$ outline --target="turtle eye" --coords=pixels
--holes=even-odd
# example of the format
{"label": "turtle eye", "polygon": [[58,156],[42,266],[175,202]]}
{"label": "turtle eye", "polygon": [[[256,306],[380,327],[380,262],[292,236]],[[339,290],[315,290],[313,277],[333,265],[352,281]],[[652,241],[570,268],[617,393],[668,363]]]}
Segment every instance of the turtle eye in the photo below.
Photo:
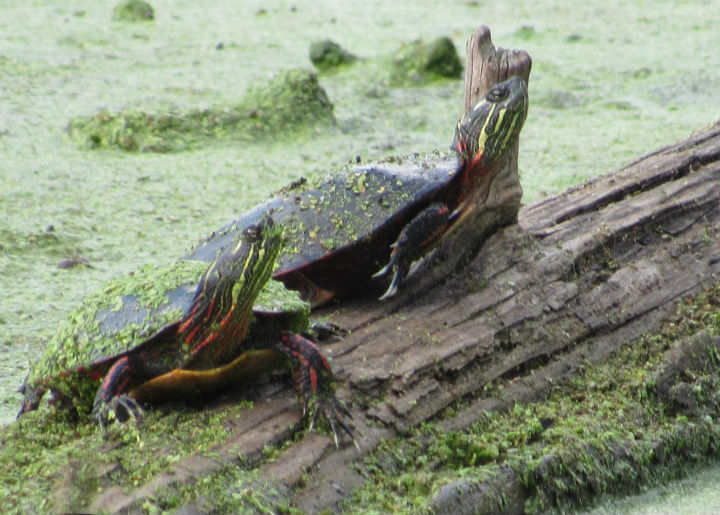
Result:
{"label": "turtle eye", "polygon": [[500,102],[506,99],[509,95],[509,91],[507,87],[503,86],[498,86],[493,88],[487,93],[486,98],[489,101],[495,103]]}
{"label": "turtle eye", "polygon": [[259,227],[255,225],[251,225],[245,229],[245,235],[250,239],[255,240],[253,239],[258,239],[260,236],[261,232]]}

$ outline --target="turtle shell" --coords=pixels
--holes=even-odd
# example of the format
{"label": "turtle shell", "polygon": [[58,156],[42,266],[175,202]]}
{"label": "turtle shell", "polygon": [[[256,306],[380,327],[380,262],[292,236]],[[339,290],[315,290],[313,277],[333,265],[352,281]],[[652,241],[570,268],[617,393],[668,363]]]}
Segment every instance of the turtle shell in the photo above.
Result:
{"label": "turtle shell", "polygon": [[[99,292],[86,298],[67,318],[48,342],[40,359],[31,366],[27,381],[31,385],[39,381],[73,399],[78,407],[90,405],[100,381],[112,364],[124,355],[138,351],[146,345],[152,345],[153,337],[161,331],[172,330],[190,307],[200,278],[208,266],[206,262],[194,260],[184,260],[164,266],[146,266],[124,277],[112,280]],[[298,293],[286,290],[280,282],[268,281],[253,305],[258,311],[258,317],[266,321],[273,319],[285,328],[302,331],[306,328],[309,315],[309,305],[300,299]]]}
{"label": "turtle shell", "polygon": [[348,167],[318,178],[302,179],[277,192],[272,198],[241,215],[194,250],[188,258],[210,261],[236,239],[238,232],[268,215],[284,227],[286,244],[278,259],[273,277],[293,286],[292,276],[299,274],[309,279],[317,286],[341,295],[367,285],[367,278],[388,262],[392,244],[401,229],[420,211],[438,199],[451,204],[458,196],[454,191],[459,186],[458,161],[456,155],[435,153],[421,157],[417,155],[391,159],[373,166]]}

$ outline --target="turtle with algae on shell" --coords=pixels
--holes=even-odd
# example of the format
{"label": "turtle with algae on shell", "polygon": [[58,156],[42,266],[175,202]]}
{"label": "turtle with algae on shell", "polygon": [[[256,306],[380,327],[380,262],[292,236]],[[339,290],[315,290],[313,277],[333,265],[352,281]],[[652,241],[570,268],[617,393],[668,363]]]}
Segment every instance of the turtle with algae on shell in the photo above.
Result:
{"label": "turtle with algae on shell", "polygon": [[110,284],[101,294],[87,302],[72,314],[46,347],[43,355],[31,368],[22,390],[25,396],[19,416],[37,407],[48,389],[55,405],[76,408],[79,413],[89,412],[103,424],[114,417],[122,421],[141,412],[140,401],[216,389],[245,373],[275,362],[278,354],[289,359],[294,369],[296,386],[306,413],[310,402],[314,404],[312,423],[321,412],[331,425],[337,445],[339,428],[352,435],[340,416],[350,414],[335,398],[329,364],[316,344],[300,334],[308,329],[310,305],[270,277],[283,241],[281,228],[267,217],[241,231],[233,246],[226,248],[212,263],[185,261],[159,271],[142,271]]}

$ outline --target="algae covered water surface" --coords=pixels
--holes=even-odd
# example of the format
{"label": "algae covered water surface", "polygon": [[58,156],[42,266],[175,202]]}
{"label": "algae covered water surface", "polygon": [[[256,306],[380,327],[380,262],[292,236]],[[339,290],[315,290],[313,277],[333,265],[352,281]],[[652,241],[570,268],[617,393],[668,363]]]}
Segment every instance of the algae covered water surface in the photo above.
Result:
{"label": "algae covered water surface", "polygon": [[[0,175],[0,341],[0,421],[11,422],[21,398],[15,391],[47,338],[73,306],[108,280],[153,262],[164,263],[181,257],[193,244],[288,181],[360,158],[365,162],[391,154],[447,148],[462,107],[463,84],[459,78],[397,85],[391,79],[392,60],[403,44],[421,38],[451,37],[463,60],[465,40],[480,23],[491,27],[495,45],[528,50],[534,60],[530,86],[531,109],[521,140],[520,170],[528,202],[612,169],[717,119],[720,83],[716,52],[720,42],[711,15],[717,2],[591,2],[583,5],[561,0],[548,2],[368,2],[361,5],[332,2],[153,2],[155,20],[127,24],[113,19],[111,5],[88,2],[5,2],[0,27],[0,154],[3,163]],[[253,134],[252,126],[242,126],[238,132],[188,133],[168,147],[125,150],[117,146],[96,148],[67,131],[79,119],[88,119],[99,113],[151,113],[154,120],[175,113],[212,113],[228,112],[293,68],[313,69],[308,54],[311,43],[328,37],[361,58],[337,70],[320,72],[318,81],[333,106],[332,119]],[[267,108],[245,113],[261,120]]]}

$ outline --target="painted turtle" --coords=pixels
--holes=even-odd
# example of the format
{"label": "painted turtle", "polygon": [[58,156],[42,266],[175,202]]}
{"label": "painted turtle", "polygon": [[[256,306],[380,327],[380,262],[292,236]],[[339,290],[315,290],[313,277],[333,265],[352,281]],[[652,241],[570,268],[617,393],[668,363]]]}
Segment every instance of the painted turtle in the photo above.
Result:
{"label": "painted turtle", "polygon": [[46,347],[43,356],[33,365],[23,387],[24,399],[19,415],[37,408],[46,391],[52,391],[52,402],[67,407],[74,406],[79,413],[88,413],[92,404],[92,414],[103,424],[114,417],[122,421],[141,412],[140,403],[148,400],[214,389],[244,373],[274,362],[278,353],[288,358],[294,368],[296,385],[305,413],[311,400],[315,405],[311,425],[320,411],[327,417],[338,443],[338,427],[351,434],[339,415],[350,415],[334,396],[329,365],[321,352],[313,342],[299,334],[307,329],[310,305],[278,282],[269,280],[282,243],[282,229],[266,218],[245,228],[236,238],[235,244],[226,249],[211,263],[184,261],[162,268],[146,268],[120,280],[112,281],[100,294],[90,298],[72,314]]}
{"label": "painted turtle", "polygon": [[272,277],[299,291],[316,306],[334,296],[352,295],[367,289],[381,277],[393,273],[383,299],[394,295],[413,262],[423,257],[447,235],[465,224],[477,223],[476,214],[486,200],[490,186],[498,172],[507,162],[521,130],[528,110],[527,86],[520,77],[515,76],[492,87],[484,98],[466,113],[457,125],[451,149],[456,154],[438,162],[437,157],[400,159],[395,158],[376,166],[347,168],[319,178],[301,179],[281,190],[269,200],[246,212],[220,230],[191,252],[188,258],[209,261],[235,241],[238,232],[268,215],[284,225],[287,238]]}

